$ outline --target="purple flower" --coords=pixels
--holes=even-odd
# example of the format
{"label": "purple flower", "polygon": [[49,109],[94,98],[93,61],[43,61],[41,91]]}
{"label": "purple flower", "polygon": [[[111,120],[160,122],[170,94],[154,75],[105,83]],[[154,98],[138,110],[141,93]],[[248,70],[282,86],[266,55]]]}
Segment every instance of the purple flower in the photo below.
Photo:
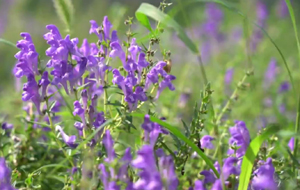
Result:
{"label": "purple flower", "polygon": [[283,93],[289,91],[290,89],[290,83],[287,81],[285,81],[281,83],[279,88],[278,91],[279,93]]}
{"label": "purple flower", "polygon": [[172,91],[176,90],[175,89],[174,84],[173,86],[172,81],[176,79],[176,77],[172,75],[167,75],[159,84],[159,85],[155,99],[158,99],[162,91],[167,87]]}
{"label": "purple flower", "polygon": [[[135,61],[136,61],[136,57],[138,53],[143,49],[136,44],[136,39],[134,38],[133,37],[129,48],[128,49],[128,50],[131,54],[131,58]],[[145,55],[146,54],[142,53],[141,54],[139,55],[139,59],[138,63],[139,62],[141,61],[141,63],[139,64],[143,65],[147,64],[143,62],[144,60],[141,59],[140,61],[140,56],[141,58],[143,58],[144,57],[145,59]],[[142,57],[141,56],[141,55],[142,54],[142,56]]]}
{"label": "purple flower", "polygon": [[103,141],[102,141],[105,147],[106,151],[107,157],[106,161],[108,162],[112,162],[115,159],[116,155],[113,147],[114,143],[109,130],[106,130],[104,135],[103,137]]}
{"label": "purple flower", "polygon": [[[245,123],[242,121],[235,121],[235,126],[234,126],[228,129],[231,135],[231,137],[229,140],[229,145],[231,146],[235,145],[235,146],[239,147],[236,152],[236,157],[238,158],[242,157],[245,153],[250,143],[250,137],[249,132],[247,128]],[[234,152],[234,150],[230,149],[228,150],[228,154],[233,154]]]}
{"label": "purple flower", "polygon": [[219,180],[216,180],[212,186],[211,190],[223,190],[222,186],[222,182],[221,179],[217,179]]}
{"label": "purple flower", "polygon": [[41,98],[39,94],[39,88],[37,82],[35,80],[34,75],[29,75],[27,78],[27,84],[26,82],[23,86],[22,100],[24,101],[28,101],[31,100],[35,105],[40,115],[41,113],[40,108],[40,104]]}
{"label": "purple flower", "polygon": [[162,181],[166,182],[163,184],[167,187],[166,189],[172,190],[176,190],[178,185],[179,185],[179,181],[176,175],[174,163],[172,157],[173,156],[164,156],[160,158],[159,163],[159,168],[161,176],[165,179]]}
{"label": "purple flower", "polygon": [[83,130],[84,126],[81,122],[76,121],[74,124],[74,127],[78,130],[79,136],[81,136],[82,138],[83,134]]}
{"label": "purple flower", "polygon": [[69,146],[71,148],[75,148],[79,145],[76,143],[75,144],[76,138],[76,136],[75,135],[69,136],[66,134],[60,126],[56,126],[56,130],[59,130],[64,142],[65,142],[65,144]]}
{"label": "purple flower", "polygon": [[48,78],[48,73],[49,72],[45,71],[42,76],[40,80],[39,81],[39,86],[43,87],[42,88],[42,92],[41,99],[44,99],[47,95],[47,90],[48,86],[50,83],[50,82]]}
{"label": "purple flower", "polygon": [[216,179],[215,175],[210,171],[206,170],[202,170],[204,171],[200,172],[201,175],[205,175],[203,176],[205,177],[203,183],[205,184],[210,183],[214,183]]}
{"label": "purple flower", "polygon": [[224,80],[226,85],[230,85],[232,81],[234,73],[234,68],[230,68],[226,70],[225,76]]}
{"label": "purple flower", "polygon": [[274,177],[275,172],[275,168],[273,167],[272,160],[271,158],[268,158],[266,162],[255,171],[254,172],[254,177],[253,177],[251,185],[254,190],[267,189],[272,190],[276,190],[278,189],[277,184]]}
{"label": "purple flower", "polygon": [[125,65],[125,53],[122,48],[118,41],[114,41],[116,42],[112,42],[110,45],[110,46],[112,50],[109,55],[109,56],[113,58],[118,57],[119,57],[123,64],[124,67]]}
{"label": "purple flower", "polygon": [[150,173],[157,171],[156,165],[156,161],[154,156],[153,147],[149,145],[143,145],[143,146],[137,153],[137,158],[132,161],[132,166],[136,168],[141,169]]}
{"label": "purple flower", "polygon": [[237,165],[238,159],[239,158],[233,157],[229,157],[225,159],[224,164],[222,170],[222,174],[224,178],[224,180],[227,180],[230,175],[239,175],[240,171],[240,170]]}
{"label": "purple flower", "polygon": [[277,6],[277,15],[282,18],[287,17],[289,15],[289,11],[286,3],[285,0],[280,0]]}
{"label": "purple flower", "polygon": [[74,105],[74,109],[73,114],[74,116],[77,115],[80,117],[85,127],[86,124],[85,115],[85,110],[82,108],[80,103],[78,102],[80,101],[75,101],[73,105]]}
{"label": "purple flower", "polygon": [[82,101],[84,110],[88,109],[87,108],[88,101],[88,97],[87,90],[85,89],[83,89],[81,93]]}
{"label": "purple flower", "polygon": [[214,145],[210,142],[213,140],[214,140],[214,138],[208,135],[204,135],[201,139],[200,141],[201,145],[201,148],[214,149]]}
{"label": "purple flower", "polygon": [[108,19],[108,18],[109,17],[105,16],[103,21],[103,25],[104,39],[106,42],[109,38],[110,40],[110,31],[112,27],[112,25]]}
{"label": "purple flower", "polygon": [[268,15],[268,11],[267,7],[262,1],[258,1],[257,6],[257,18],[260,24],[261,20],[263,22],[267,19]]}
{"label": "purple flower", "polygon": [[15,54],[15,58],[18,59],[18,63],[16,64],[16,68],[14,72],[15,76],[19,78],[25,75],[25,76],[34,75],[39,75],[38,68],[38,54],[36,51],[30,35],[29,33],[21,33],[21,37],[23,37],[23,40],[18,41],[16,46],[21,50],[19,52]]}
{"label": "purple flower", "polygon": [[264,81],[267,88],[272,82],[274,82],[278,73],[277,61],[273,58],[273,60],[272,58],[265,73],[265,77]]}
{"label": "purple flower", "polygon": [[294,139],[295,140],[293,136],[289,141],[288,146],[292,152],[293,150],[294,152],[294,141],[295,143]]}
{"label": "purple flower", "polygon": [[205,11],[207,19],[211,20],[218,23],[218,22],[222,22],[223,18],[223,13],[221,9],[220,10],[216,3],[208,3],[206,6]]}
{"label": "purple flower", "polygon": [[193,189],[194,190],[206,190],[205,185],[201,180],[197,180],[195,181],[195,185]]}
{"label": "purple flower", "polygon": [[135,90],[136,98],[141,101],[147,101],[148,97],[147,97],[145,92],[143,88],[139,86],[137,86]]}
{"label": "purple flower", "polygon": [[187,103],[189,100],[191,96],[191,91],[189,90],[187,91],[182,93],[180,96],[179,100],[178,105],[180,108],[184,108],[187,104]]}
{"label": "purple flower", "polygon": [[1,157],[0,158],[0,189],[3,190],[15,190],[15,189],[11,184],[11,171],[10,169],[6,164],[5,158]]}
{"label": "purple flower", "polygon": [[97,23],[96,21],[92,20],[90,20],[91,27],[89,31],[89,34],[92,34],[93,33],[97,35],[100,41],[102,41],[102,34],[100,34],[98,33],[98,29],[100,29],[100,28]]}
{"label": "purple flower", "polygon": [[13,129],[13,125],[5,122],[3,122],[1,127],[5,132],[7,136],[10,136],[11,130]]}

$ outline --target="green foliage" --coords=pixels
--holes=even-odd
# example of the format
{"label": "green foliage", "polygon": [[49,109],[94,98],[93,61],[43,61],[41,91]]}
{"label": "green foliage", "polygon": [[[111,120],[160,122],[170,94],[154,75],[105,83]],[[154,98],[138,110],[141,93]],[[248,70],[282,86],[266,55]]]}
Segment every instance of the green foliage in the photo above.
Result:
{"label": "green foliage", "polygon": [[56,10],[57,14],[61,20],[65,25],[67,32],[70,32],[71,30],[72,25],[74,21],[74,17],[75,11],[72,2],[72,0],[53,0],[53,3]]}

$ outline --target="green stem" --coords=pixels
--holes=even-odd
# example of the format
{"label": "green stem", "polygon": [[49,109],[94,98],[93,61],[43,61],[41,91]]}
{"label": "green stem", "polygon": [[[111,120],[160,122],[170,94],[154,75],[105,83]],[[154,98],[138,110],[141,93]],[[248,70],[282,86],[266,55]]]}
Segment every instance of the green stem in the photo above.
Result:
{"label": "green stem", "polygon": [[[57,144],[62,151],[66,158],[68,158],[69,161],[73,168],[74,165],[72,161],[71,162],[70,158],[66,152],[62,147],[62,145],[60,141],[55,137],[55,130],[51,116],[49,110],[47,112],[49,120],[50,126],[51,129],[54,136],[54,138]],[[48,100],[47,98],[46,103],[47,109],[49,109],[49,105]]]}

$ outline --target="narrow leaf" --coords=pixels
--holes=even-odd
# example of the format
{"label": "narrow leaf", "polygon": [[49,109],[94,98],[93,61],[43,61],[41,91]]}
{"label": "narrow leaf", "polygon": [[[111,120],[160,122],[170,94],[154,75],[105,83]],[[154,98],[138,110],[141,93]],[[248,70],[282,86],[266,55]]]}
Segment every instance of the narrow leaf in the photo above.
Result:
{"label": "narrow leaf", "polygon": [[53,3],[56,10],[57,14],[61,20],[66,26],[67,31],[69,32],[73,21],[74,13],[74,8],[71,0],[53,0]]}
{"label": "narrow leaf", "polygon": [[0,38],[0,43],[2,43],[6,44],[15,48],[17,48],[15,44],[7,40]]}
{"label": "narrow leaf", "polygon": [[136,12],[136,17],[139,22],[147,28],[149,29],[149,27],[151,28],[149,21],[147,17],[149,17],[161,23],[166,26],[171,28],[176,32],[178,36],[185,44],[191,51],[197,54],[199,53],[199,51],[197,47],[192,41],[186,34],[183,28],[173,19],[168,15],[164,13],[154,6],[150,4],[146,3],[142,3]]}

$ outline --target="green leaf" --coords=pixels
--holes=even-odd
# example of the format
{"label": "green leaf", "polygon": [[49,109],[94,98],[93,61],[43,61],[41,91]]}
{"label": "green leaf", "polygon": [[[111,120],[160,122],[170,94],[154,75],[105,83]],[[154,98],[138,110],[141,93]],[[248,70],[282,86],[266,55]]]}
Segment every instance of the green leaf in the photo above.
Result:
{"label": "green leaf", "polygon": [[[155,122],[169,130],[172,133],[177,137],[183,141],[191,147],[194,151],[198,153],[198,154],[213,171],[215,175],[219,178],[219,174],[217,170],[215,168],[213,164],[210,159],[191,141],[175,127],[155,117],[151,116],[150,115],[150,120],[153,122]],[[143,118],[145,115],[146,114],[135,113],[130,114],[134,117],[139,117]]]}
{"label": "green leaf", "polygon": [[57,14],[61,20],[66,26],[67,31],[70,32],[71,26],[73,21],[74,13],[74,8],[71,0],[53,0],[53,3],[56,10]]}
{"label": "green leaf", "polygon": [[260,148],[261,144],[266,140],[272,135],[278,132],[280,128],[278,126],[274,125],[267,128],[263,133],[252,140],[244,156],[242,161],[241,172],[239,182],[239,186],[238,190],[243,190],[248,189],[248,187],[252,171],[253,165]]}
{"label": "green leaf", "polygon": [[147,17],[149,17],[157,21],[166,26],[171,28],[176,32],[178,36],[185,44],[191,51],[197,54],[199,53],[199,51],[197,47],[192,41],[186,34],[183,28],[173,19],[168,15],[160,11],[159,9],[152,5],[147,3],[142,3],[136,12],[136,17],[139,22],[151,31],[153,30],[148,28],[150,27],[151,28],[149,21]]}
{"label": "green leaf", "polygon": [[45,165],[39,168],[33,172],[32,171],[32,175],[36,174],[37,172],[42,170],[43,169],[47,168],[56,167],[58,166],[64,168],[68,168],[68,166],[67,165],[53,164],[48,164],[50,165]]}
{"label": "green leaf", "polygon": [[3,43],[11,46],[15,48],[17,48],[15,44],[7,40],[0,38],[0,43]]}
{"label": "green leaf", "polygon": [[[76,149],[72,151],[71,155],[68,157],[71,157],[75,155],[78,151],[82,149],[82,147],[88,143],[96,134],[106,126],[113,122],[113,119],[109,119],[98,128],[83,141],[76,147]],[[67,162],[69,158],[66,158],[58,164],[57,165],[50,173],[49,171],[49,176],[50,176],[57,170],[66,162]]]}

